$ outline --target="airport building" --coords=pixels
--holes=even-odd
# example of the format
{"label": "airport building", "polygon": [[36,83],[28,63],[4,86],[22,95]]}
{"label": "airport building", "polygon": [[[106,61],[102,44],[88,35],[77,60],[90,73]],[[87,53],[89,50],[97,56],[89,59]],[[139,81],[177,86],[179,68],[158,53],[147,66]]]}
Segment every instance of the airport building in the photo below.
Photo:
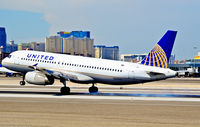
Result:
{"label": "airport building", "polygon": [[197,77],[198,76],[199,78],[200,74],[200,59],[196,60],[198,59],[191,59],[189,60],[185,60],[184,62],[176,64],[168,64],[168,68],[169,68],[176,71],[181,71],[185,73],[184,76],[193,76]]}
{"label": "airport building", "polygon": [[180,75],[185,76],[192,76],[199,77],[200,75],[200,54],[199,52],[197,56],[193,56],[195,57],[193,59],[185,60],[181,60],[180,62],[176,61],[174,63],[170,63],[168,64],[168,68],[172,69],[173,70],[178,71],[183,74]]}
{"label": "airport building", "polygon": [[122,54],[121,57],[121,61],[131,62],[136,63],[144,59],[147,54]]}
{"label": "airport building", "polygon": [[104,45],[96,45],[94,46],[95,52],[95,58],[109,59],[114,60],[119,60],[119,47],[118,46],[114,46],[108,47]]}
{"label": "airport building", "polygon": [[94,39],[91,39],[90,36],[90,32],[88,31],[77,31],[67,32],[61,31],[57,33],[60,36],[54,36],[46,37],[45,46],[46,46],[45,51],[48,52],[53,52],[66,54],[75,55],[86,56],[90,57],[94,57],[94,46],[93,48],[94,43]]}
{"label": "airport building", "polygon": [[4,27],[0,27],[0,47],[4,48],[2,49],[4,53],[5,51],[6,53],[6,32]]}

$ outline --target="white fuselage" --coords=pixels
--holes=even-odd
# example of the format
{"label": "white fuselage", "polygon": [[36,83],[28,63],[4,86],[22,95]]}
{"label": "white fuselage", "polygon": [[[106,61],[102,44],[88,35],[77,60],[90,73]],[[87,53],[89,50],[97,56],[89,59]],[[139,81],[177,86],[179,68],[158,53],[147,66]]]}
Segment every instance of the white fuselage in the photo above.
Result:
{"label": "white fuselage", "polygon": [[23,51],[17,51],[10,54],[12,56],[9,58],[5,58],[2,62],[3,66],[14,71],[22,72],[25,73],[31,71],[35,71],[28,66],[31,66],[36,65],[41,68],[58,71],[63,72],[72,72],[88,76],[92,78],[97,82],[109,84],[130,84],[147,82],[151,81],[160,80],[176,76],[176,72],[172,70],[164,68],[148,66],[136,63],[131,63],[127,62],[110,60],[93,58],[88,57],[76,56],[69,55],[63,54],[50,53],[46,52],[32,51],[25,50]]}

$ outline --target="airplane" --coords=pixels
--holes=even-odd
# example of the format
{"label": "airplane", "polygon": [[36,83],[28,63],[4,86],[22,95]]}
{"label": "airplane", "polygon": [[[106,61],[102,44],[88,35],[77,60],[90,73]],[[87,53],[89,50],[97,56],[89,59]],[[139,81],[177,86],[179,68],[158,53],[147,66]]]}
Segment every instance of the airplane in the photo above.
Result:
{"label": "airplane", "polygon": [[5,67],[11,70],[23,73],[22,80],[19,85],[25,85],[25,81],[31,84],[40,85],[52,85],[55,79],[59,79],[61,83],[63,83],[64,87],[61,87],[60,91],[62,95],[70,94],[70,88],[66,86],[66,81],[69,81],[77,83],[87,84],[91,83],[92,85],[89,89],[89,93],[98,92],[98,88],[94,85],[97,83],[101,83],[113,85],[126,85],[131,84],[144,83],[153,81],[162,80],[176,76],[177,72],[167,68],[167,64],[169,60],[177,33],[177,31],[168,30],[165,34],[144,59],[139,63],[133,63],[121,61],[102,59],[88,57],[78,56],[45,52],[35,51],[26,50],[16,51],[12,53],[7,57],[3,59],[2,64]]}

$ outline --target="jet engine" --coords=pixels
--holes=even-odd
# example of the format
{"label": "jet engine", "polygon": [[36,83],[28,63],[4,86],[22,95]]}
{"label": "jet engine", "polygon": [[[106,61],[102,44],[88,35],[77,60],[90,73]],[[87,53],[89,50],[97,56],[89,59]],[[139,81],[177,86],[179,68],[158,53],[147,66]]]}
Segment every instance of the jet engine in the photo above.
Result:
{"label": "jet engine", "polygon": [[39,71],[34,71],[30,72],[27,72],[25,76],[25,79],[28,83],[38,85],[52,85],[54,82],[54,77],[53,76],[49,76]]}

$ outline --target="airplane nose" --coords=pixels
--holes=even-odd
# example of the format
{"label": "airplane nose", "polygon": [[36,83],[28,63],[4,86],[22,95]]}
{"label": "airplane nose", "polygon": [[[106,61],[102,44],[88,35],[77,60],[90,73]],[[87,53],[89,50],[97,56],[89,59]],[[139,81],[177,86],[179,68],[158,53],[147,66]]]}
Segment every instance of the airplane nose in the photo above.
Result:
{"label": "airplane nose", "polygon": [[2,61],[2,66],[5,67],[6,66],[5,62],[6,64],[6,59],[5,57]]}

